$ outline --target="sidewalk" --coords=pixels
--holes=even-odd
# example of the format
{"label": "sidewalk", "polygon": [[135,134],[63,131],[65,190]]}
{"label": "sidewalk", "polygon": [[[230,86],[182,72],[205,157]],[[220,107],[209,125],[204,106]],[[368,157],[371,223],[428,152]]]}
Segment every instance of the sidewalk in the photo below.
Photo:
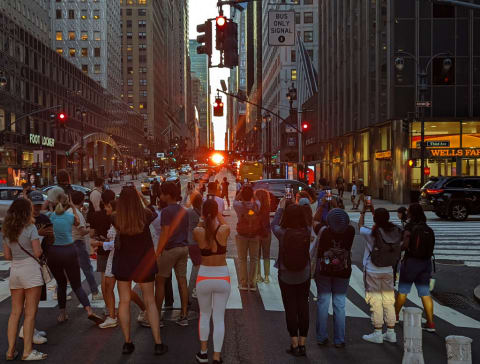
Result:
{"label": "sidewalk", "polygon": [[[391,212],[395,212],[400,207],[405,205],[398,205],[386,200],[374,199],[372,199],[373,206],[376,208],[380,208],[381,207],[386,209]],[[350,197],[351,199],[351,193],[349,192],[344,192],[343,201],[345,206],[345,210],[347,211],[351,211],[353,206]],[[361,203],[358,210],[353,210],[354,211],[360,211],[364,207]],[[338,195],[338,192],[335,188],[333,191],[337,193]],[[358,201],[358,196],[357,199]]]}

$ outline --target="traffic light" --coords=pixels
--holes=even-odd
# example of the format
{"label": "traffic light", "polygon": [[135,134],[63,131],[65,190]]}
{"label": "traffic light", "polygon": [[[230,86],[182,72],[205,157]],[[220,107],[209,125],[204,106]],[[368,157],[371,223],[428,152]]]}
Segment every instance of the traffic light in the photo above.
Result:
{"label": "traffic light", "polygon": [[200,33],[204,33],[197,36],[197,42],[201,44],[197,48],[197,54],[206,54],[210,56],[212,55],[212,30],[210,21],[206,21],[205,23],[198,25],[197,26],[197,32]]}
{"label": "traffic light", "polygon": [[416,160],[414,159],[409,159],[407,162],[408,167],[412,168],[416,166]]}
{"label": "traffic light", "polygon": [[302,131],[305,132],[309,130],[310,128],[310,123],[306,122],[302,122]]}
{"label": "traffic light", "polygon": [[409,121],[407,120],[402,120],[402,132],[408,134],[409,132]]}
{"label": "traffic light", "polygon": [[58,112],[56,116],[58,122],[61,127],[65,127],[66,124],[68,119],[67,114],[63,112]]}
{"label": "traffic light", "polygon": [[222,15],[220,15],[216,17],[216,49],[221,51],[224,50],[224,44],[226,36],[226,31],[228,26],[227,23],[227,18]]}
{"label": "traffic light", "polygon": [[239,62],[238,47],[238,24],[232,21],[228,21],[226,24],[225,37],[223,46],[224,54],[224,65],[230,68],[238,66]]}
{"label": "traffic light", "polygon": [[217,96],[213,105],[214,109],[214,116],[219,117],[223,116],[223,107],[224,105],[222,100],[221,97]]}

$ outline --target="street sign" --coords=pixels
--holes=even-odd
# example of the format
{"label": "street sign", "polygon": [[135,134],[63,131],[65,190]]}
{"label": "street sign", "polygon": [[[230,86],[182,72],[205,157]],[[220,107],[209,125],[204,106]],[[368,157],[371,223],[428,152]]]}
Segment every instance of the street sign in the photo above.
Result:
{"label": "street sign", "polygon": [[156,153],[156,157],[159,158],[164,158],[165,157],[164,153]]}
{"label": "street sign", "polygon": [[285,128],[286,133],[296,133],[297,130],[294,127],[290,126],[287,125]]}
{"label": "street sign", "polygon": [[295,11],[284,11],[270,10],[268,18],[269,22],[268,37],[270,46],[295,46]]}
{"label": "street sign", "polygon": [[416,107],[420,107],[431,108],[432,106],[432,102],[430,101],[416,101]]}

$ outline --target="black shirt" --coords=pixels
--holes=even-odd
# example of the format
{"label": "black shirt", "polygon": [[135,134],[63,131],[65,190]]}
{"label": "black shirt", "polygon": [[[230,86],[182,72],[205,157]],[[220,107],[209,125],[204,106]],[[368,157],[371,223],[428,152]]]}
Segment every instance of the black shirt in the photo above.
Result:
{"label": "black shirt", "polygon": [[[47,216],[43,214],[39,214],[39,215],[35,217],[35,225],[37,229],[38,230],[39,230],[47,226],[52,225],[51,221],[48,216]],[[52,245],[54,241],[54,237],[53,236],[51,237],[44,237],[42,241],[42,245]]]}
{"label": "black shirt", "polygon": [[[323,231],[319,242],[318,251],[318,257],[322,257],[324,253],[334,246],[333,239],[339,243],[340,243],[340,247],[348,251],[351,251],[351,249],[355,235],[355,230],[353,226],[349,225],[344,233],[341,234],[335,233],[329,228]],[[351,274],[351,261],[350,259],[348,269],[337,273],[323,272],[318,273],[323,276],[328,276],[342,278],[349,278]]]}
{"label": "black shirt", "polygon": [[[106,214],[105,210],[95,211],[87,222],[89,223],[91,228],[95,230],[95,234],[96,238],[102,237],[106,239],[107,238],[107,234],[112,224],[112,220],[111,216]],[[97,254],[102,255],[107,255],[108,253],[102,247],[98,247]]]}

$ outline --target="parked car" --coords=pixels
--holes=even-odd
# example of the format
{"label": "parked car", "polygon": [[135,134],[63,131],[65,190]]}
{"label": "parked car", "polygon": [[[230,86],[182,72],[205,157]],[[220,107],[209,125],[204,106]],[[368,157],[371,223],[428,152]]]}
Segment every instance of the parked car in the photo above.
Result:
{"label": "parked car", "polygon": [[206,169],[198,169],[198,170],[194,172],[194,178],[195,183],[202,182],[207,184],[210,178],[210,174],[208,170]]}
{"label": "parked car", "polygon": [[264,189],[270,192],[270,198],[271,210],[272,212],[276,211],[279,202],[285,195],[287,187],[292,187],[292,192],[294,196],[298,191],[305,190],[308,186],[304,183],[296,180],[280,179],[264,179],[251,182],[253,190]]}
{"label": "parked car", "polygon": [[426,210],[430,209],[434,211],[437,216],[444,219],[451,218],[457,221],[463,221],[470,215],[480,214],[480,177],[456,177],[439,177],[427,186],[422,193],[420,202]]}
{"label": "parked car", "polygon": [[[73,184],[71,186],[73,190],[83,192],[85,195],[86,202],[87,201],[89,200],[89,196],[92,191],[93,190],[89,188],[84,186]],[[43,188],[42,191],[45,194],[47,194],[49,190],[53,188],[54,187],[58,187],[58,185],[50,185],[48,186]]]}
{"label": "parked car", "polygon": [[3,221],[6,215],[8,209],[12,203],[18,196],[23,190],[22,187],[0,187],[0,223],[3,223]]}

